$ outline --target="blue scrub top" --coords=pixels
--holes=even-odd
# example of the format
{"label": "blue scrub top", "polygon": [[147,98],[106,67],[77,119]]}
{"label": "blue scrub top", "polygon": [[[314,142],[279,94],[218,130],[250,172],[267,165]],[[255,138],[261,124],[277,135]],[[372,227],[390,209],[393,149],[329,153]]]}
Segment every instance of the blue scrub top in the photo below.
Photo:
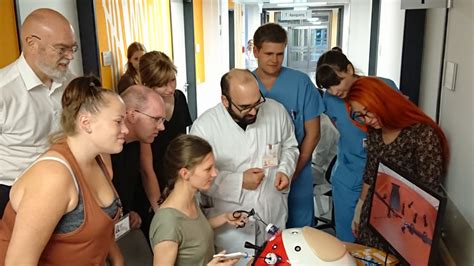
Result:
{"label": "blue scrub top", "polygon": [[293,121],[295,128],[295,133],[298,143],[301,144],[304,138],[304,122],[319,116],[324,110],[324,105],[321,97],[315,86],[310,79],[305,73],[285,67],[282,67],[279,75],[272,87],[267,91],[262,83],[256,74],[256,70],[254,73],[257,78],[260,90],[264,96],[276,100],[284,106]]}
{"label": "blue scrub top", "polygon": [[331,178],[333,183],[341,183],[349,189],[351,190],[360,191],[362,184],[362,178],[365,166],[366,158],[366,149],[364,145],[364,141],[366,138],[366,132],[365,132],[353,123],[347,110],[344,100],[325,92],[323,96],[323,101],[326,107],[326,113],[335,125],[340,134],[337,155],[338,159],[333,169]]}
{"label": "blue scrub top", "polygon": [[[333,183],[337,183],[342,184],[352,191],[360,191],[362,186],[362,179],[365,168],[367,152],[366,153],[365,141],[367,134],[360,128],[356,126],[352,120],[345,104],[344,100],[325,92],[323,96],[323,100],[326,110],[325,112],[334,123],[340,135],[337,154],[338,158],[333,170],[331,178]],[[385,78],[377,77],[383,81],[392,88],[398,91],[396,84],[391,80]]]}

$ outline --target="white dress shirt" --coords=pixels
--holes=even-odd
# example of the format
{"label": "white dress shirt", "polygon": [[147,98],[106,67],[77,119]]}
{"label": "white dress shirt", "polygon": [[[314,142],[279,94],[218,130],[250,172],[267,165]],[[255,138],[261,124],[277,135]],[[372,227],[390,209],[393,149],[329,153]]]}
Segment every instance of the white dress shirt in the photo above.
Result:
{"label": "white dress shirt", "polygon": [[68,71],[68,80],[62,84],[56,82],[52,83],[51,89],[44,85],[28,64],[22,54],[16,61],[0,70],[0,184],[11,186],[24,170],[37,159],[39,155],[46,151],[49,146],[48,139],[49,134],[59,130],[59,123],[61,111],[61,98],[65,87],[63,84],[68,84],[72,76]]}

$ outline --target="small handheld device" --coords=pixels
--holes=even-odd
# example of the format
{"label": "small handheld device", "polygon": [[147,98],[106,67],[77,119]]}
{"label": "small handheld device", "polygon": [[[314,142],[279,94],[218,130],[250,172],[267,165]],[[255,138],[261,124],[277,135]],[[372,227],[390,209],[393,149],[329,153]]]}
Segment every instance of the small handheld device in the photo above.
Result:
{"label": "small handheld device", "polygon": [[234,252],[236,253],[221,254],[217,254],[213,255],[213,258],[217,258],[216,257],[220,258],[224,260],[230,259],[241,258],[247,258],[249,256],[248,253],[244,252]]}

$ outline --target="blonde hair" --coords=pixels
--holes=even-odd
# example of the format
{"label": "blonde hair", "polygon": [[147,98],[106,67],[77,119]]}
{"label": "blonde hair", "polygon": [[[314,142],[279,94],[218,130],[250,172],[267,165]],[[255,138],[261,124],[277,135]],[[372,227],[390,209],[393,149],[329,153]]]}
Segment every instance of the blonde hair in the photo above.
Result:
{"label": "blonde hair", "polygon": [[139,67],[139,71],[140,77],[142,84],[146,86],[151,88],[156,87],[162,87],[172,80],[176,78],[177,71],[176,67],[171,60],[165,53],[157,51],[152,51],[145,54],[140,58]]}
{"label": "blonde hair", "polygon": [[112,90],[102,88],[100,81],[95,77],[88,76],[84,77],[78,77],[71,81],[64,91],[61,102],[62,104],[62,111],[60,121],[61,131],[50,137],[50,142],[54,143],[64,136],[72,136],[77,134],[77,130],[76,123],[78,114],[82,112],[87,112],[93,114],[97,114],[102,108],[107,106],[109,102],[105,96],[107,94],[119,96]]}

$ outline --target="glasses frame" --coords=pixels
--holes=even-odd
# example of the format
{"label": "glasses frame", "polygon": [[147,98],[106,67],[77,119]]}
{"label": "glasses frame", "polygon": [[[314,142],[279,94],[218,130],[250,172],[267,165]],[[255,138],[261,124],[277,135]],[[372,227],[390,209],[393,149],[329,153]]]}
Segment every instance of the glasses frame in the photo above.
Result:
{"label": "glasses frame", "polygon": [[365,110],[365,113],[363,113],[359,111],[351,111],[351,119],[360,124],[365,125],[366,123],[366,118],[372,118],[373,116],[371,112],[367,110]]}
{"label": "glasses frame", "polygon": [[226,97],[231,105],[232,105],[241,113],[248,112],[255,108],[256,109],[260,108],[262,104],[266,102],[266,98],[264,96],[261,91],[259,91],[261,96],[261,97],[258,102],[249,106],[244,108],[240,107],[234,103],[233,103],[231,98],[230,96],[226,96]]}
{"label": "glasses frame", "polygon": [[[75,54],[78,50],[79,47],[76,44],[70,47],[69,47],[62,45],[61,46],[63,47],[55,47],[54,45],[48,44],[47,44],[50,48],[54,50],[59,56],[63,56],[67,54],[68,53]],[[43,40],[41,38],[36,35],[32,35],[30,36],[39,40]]]}
{"label": "glasses frame", "polygon": [[165,117],[159,117],[153,116],[139,110],[135,109],[134,111],[144,115],[154,120],[155,123],[159,124],[163,124],[165,121],[166,120]]}

